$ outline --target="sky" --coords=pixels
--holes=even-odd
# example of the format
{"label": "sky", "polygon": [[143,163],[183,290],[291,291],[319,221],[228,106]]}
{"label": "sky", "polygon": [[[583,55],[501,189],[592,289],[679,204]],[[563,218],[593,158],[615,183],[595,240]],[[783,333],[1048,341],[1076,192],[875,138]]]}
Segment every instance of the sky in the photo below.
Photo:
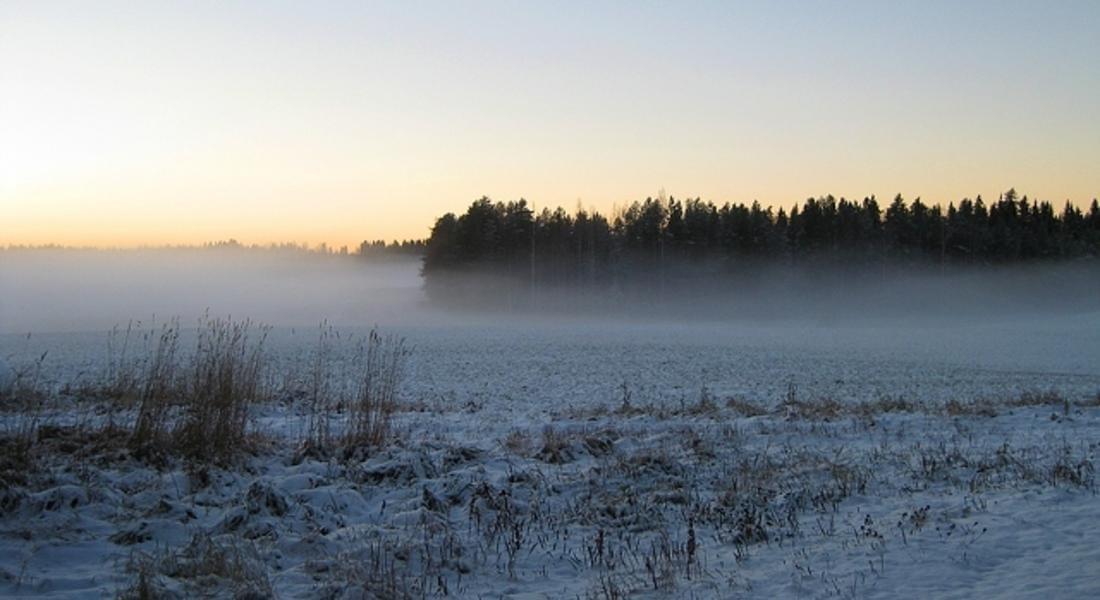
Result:
{"label": "sky", "polygon": [[1100,192],[1100,2],[929,1],[925,2],[417,2],[65,2],[6,0],[0,3],[0,243],[114,246],[194,244],[232,238],[248,243],[291,242],[353,246],[363,239],[424,238],[437,217],[485,195],[497,200],[527,199],[536,206],[590,207],[603,211],[657,194],[787,207],[812,195],[918,197],[933,205],[980,194],[992,198],[1010,187],[1051,202],[1086,204]]}

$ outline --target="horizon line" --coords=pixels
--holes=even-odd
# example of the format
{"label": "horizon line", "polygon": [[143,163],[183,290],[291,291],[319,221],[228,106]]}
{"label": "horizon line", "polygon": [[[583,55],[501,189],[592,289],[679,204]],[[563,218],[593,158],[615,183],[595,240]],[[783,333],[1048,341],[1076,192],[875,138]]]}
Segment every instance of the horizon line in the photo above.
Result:
{"label": "horizon line", "polygon": [[[341,254],[356,255],[361,245],[383,241],[388,245],[428,241],[434,222],[427,225],[425,234],[421,237],[389,238],[364,238],[358,243],[335,243],[328,241],[311,242],[283,241],[242,242],[235,236],[204,241],[176,243],[96,244],[69,244],[51,241],[35,243],[0,243],[0,251],[61,250],[71,251],[199,250],[235,247],[240,249],[297,251],[321,254]],[[851,199],[844,195],[836,196],[830,193],[807,197],[788,206],[782,203],[760,204],[766,210],[781,210],[790,215],[790,208],[804,206],[809,200],[820,201],[831,197],[836,201],[859,202],[870,199],[888,203],[900,197],[907,207],[918,201],[930,208],[946,209],[964,201],[985,201],[984,195],[965,196],[957,200],[926,202],[919,194],[908,200],[899,192],[894,194],[880,197],[874,193]],[[634,200],[625,204],[613,202],[608,212],[602,212],[591,205],[586,208],[581,200],[577,199],[577,209],[614,218],[631,205],[649,200],[701,200],[720,208],[726,205],[750,206],[760,200],[716,202],[698,195],[676,196],[668,193],[663,188],[655,195],[649,195],[643,200]],[[447,214],[459,215],[472,204],[486,198],[494,202],[527,202],[534,215],[537,204],[523,196],[510,200],[497,200],[489,195],[483,194],[464,205],[465,209],[449,210],[437,215],[436,219]],[[1026,200],[1032,203],[1046,203],[1056,208],[1055,202],[1015,191],[1016,187],[1010,187],[989,202],[999,201],[1009,192],[1016,193],[1018,201]],[[1084,211],[1094,203],[1100,202],[1100,194],[1082,201],[1066,198],[1061,208],[1070,205]],[[547,203],[539,211],[567,210],[562,204]]]}

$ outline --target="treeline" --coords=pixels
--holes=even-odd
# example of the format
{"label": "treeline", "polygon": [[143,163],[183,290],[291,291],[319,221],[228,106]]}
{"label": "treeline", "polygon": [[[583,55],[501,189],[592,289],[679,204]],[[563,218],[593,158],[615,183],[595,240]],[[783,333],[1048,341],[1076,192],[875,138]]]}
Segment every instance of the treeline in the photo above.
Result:
{"label": "treeline", "polygon": [[363,241],[358,248],[357,254],[364,258],[387,257],[420,257],[424,255],[427,245],[427,240],[415,240],[393,241],[388,243],[383,240]]}
{"label": "treeline", "polygon": [[323,242],[312,246],[304,243],[288,242],[261,244],[247,244],[231,239],[208,242],[197,245],[179,245],[141,246],[134,248],[101,248],[89,246],[70,246],[54,244],[0,246],[0,252],[136,252],[220,251],[237,252],[251,252],[292,256],[298,255],[307,256],[356,257],[368,259],[385,258],[422,258],[427,245],[427,240],[408,240],[387,242],[383,240],[364,241],[351,251],[347,245],[336,247]]}
{"label": "treeline", "polygon": [[366,240],[360,243],[358,247],[350,251],[347,245],[335,247],[323,242],[312,247],[305,244],[287,243],[282,243],[263,245],[244,245],[231,238],[230,240],[204,244],[202,248],[213,249],[235,249],[264,250],[317,255],[358,257],[368,259],[403,257],[420,257],[424,254],[427,244],[427,240],[408,240],[387,242],[383,240]]}
{"label": "treeline", "polygon": [[1067,203],[1059,212],[1048,202],[1032,201],[1010,190],[988,205],[979,197],[949,204],[946,209],[917,200],[906,202],[900,195],[884,207],[872,196],[857,202],[831,196],[809,199],[789,210],[764,208],[758,203],[717,205],[698,199],[650,198],[633,204],[611,217],[581,209],[571,215],[561,208],[534,213],[524,200],[502,203],[482,197],[459,216],[449,213],[436,220],[426,247],[423,272],[429,284],[448,273],[487,272],[537,284],[643,282],[657,275],[663,281],[699,271],[709,274],[743,272],[786,265],[903,268],[908,266],[998,264],[1100,257],[1100,206],[1095,199],[1086,211]]}

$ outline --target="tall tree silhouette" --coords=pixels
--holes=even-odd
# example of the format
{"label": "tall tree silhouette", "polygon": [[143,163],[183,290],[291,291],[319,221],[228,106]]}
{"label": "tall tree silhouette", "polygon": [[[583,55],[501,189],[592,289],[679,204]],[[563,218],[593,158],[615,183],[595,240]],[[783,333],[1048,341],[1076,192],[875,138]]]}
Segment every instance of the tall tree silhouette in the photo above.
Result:
{"label": "tall tree silhouette", "polygon": [[1049,202],[1034,201],[1010,189],[988,208],[980,196],[945,206],[925,204],[919,197],[908,203],[899,195],[883,210],[874,196],[855,202],[829,195],[807,199],[789,211],[765,209],[759,203],[718,205],[698,199],[650,198],[629,204],[612,221],[597,212],[579,209],[572,215],[560,208],[533,213],[525,200],[502,203],[483,197],[472,203],[463,215],[445,214],[436,221],[424,249],[423,273],[428,280],[445,273],[479,271],[538,286],[563,284],[651,286],[705,273],[716,275],[795,265],[886,266],[902,269],[921,265],[1000,264],[1034,260],[1097,259],[1100,254],[1100,204],[1094,199],[1086,211],[1069,203],[1058,213]]}

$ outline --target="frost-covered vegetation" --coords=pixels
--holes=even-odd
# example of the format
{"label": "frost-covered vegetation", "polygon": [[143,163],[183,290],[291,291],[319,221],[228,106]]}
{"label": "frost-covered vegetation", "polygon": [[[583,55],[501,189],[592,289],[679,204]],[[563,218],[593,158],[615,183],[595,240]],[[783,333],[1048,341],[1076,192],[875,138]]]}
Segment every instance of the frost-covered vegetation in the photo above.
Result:
{"label": "frost-covered vegetation", "polygon": [[958,327],[880,325],[652,326],[569,323],[406,327],[407,339],[371,330],[261,328],[247,322],[212,319],[193,325],[133,326],[107,334],[8,336],[1,341],[14,375],[3,392],[0,485],[0,594],[19,596],[426,598],[430,597],[831,597],[1096,595],[1096,463],[1100,427],[1100,373],[1095,372],[1095,314],[1006,327],[996,322]]}

